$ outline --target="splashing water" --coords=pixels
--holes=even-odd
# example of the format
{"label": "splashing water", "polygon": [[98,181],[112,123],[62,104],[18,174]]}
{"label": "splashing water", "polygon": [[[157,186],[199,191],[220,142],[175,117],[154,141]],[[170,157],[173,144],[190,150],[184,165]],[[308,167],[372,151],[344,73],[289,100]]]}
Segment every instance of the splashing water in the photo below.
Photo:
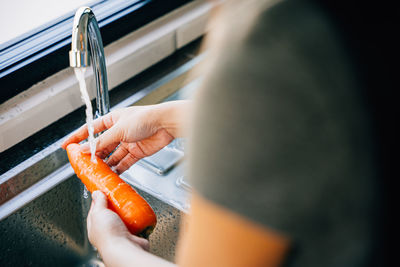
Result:
{"label": "splashing water", "polygon": [[75,73],[77,80],[78,80],[81,93],[81,97],[83,101],[86,105],[86,120],[88,128],[88,140],[90,148],[91,156],[91,160],[92,162],[96,162],[95,154],[96,148],[96,144],[94,136],[93,118],[93,114],[91,102],[88,94],[86,86],[85,77],[86,68],[74,68]]}
{"label": "splashing water", "polygon": [[83,192],[83,196],[86,200],[89,196],[88,191],[85,185]]}

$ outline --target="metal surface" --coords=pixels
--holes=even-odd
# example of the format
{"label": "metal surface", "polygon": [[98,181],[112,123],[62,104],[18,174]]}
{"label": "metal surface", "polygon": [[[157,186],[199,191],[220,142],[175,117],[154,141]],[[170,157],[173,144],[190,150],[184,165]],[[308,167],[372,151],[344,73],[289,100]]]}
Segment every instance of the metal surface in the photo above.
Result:
{"label": "metal surface", "polygon": [[146,158],[139,161],[138,164],[139,164],[153,172],[157,173],[159,175],[164,175],[167,173],[183,159],[184,154],[182,150],[176,147],[176,140],[175,140],[158,152]]}
{"label": "metal surface", "polygon": [[[46,148],[4,173],[0,177],[0,220],[1,220],[24,205],[41,195],[36,188],[35,195],[28,194],[30,198],[25,198],[24,202],[18,198],[19,205],[13,205],[9,204],[17,200],[16,196],[20,196],[34,185],[39,182],[47,178],[54,182],[51,183],[55,185],[54,179],[60,182],[68,178],[72,173],[70,168],[70,174],[61,177],[57,174],[64,168],[69,165],[66,153],[61,147],[62,143],[68,135],[50,145]],[[150,94],[171,87],[172,82],[176,79],[181,79],[182,76],[198,64],[203,56],[199,56],[183,65],[179,68],[163,77],[163,78],[128,97],[112,108],[117,109],[133,105],[145,98]],[[165,99],[169,101],[185,98],[190,96],[199,83],[199,79],[196,79],[185,86]],[[15,208],[9,210],[7,214],[5,211],[6,205]],[[52,188],[41,188],[42,194]]]}
{"label": "metal surface", "polygon": [[[1,184],[5,188],[13,182],[22,186],[14,188],[19,190],[8,196],[0,206],[0,266],[102,266],[95,252],[88,242],[86,231],[86,218],[90,203],[90,198],[79,180],[74,174],[72,169],[67,162],[65,150],[57,148],[61,144],[57,143],[0,177],[0,181],[7,181]],[[158,219],[157,226],[150,237],[151,252],[168,260],[174,260],[175,246],[178,236],[181,211],[163,201],[135,188],[148,201],[155,211]],[[11,187],[6,191],[12,191]],[[1,193],[7,192],[1,189]]]}
{"label": "metal surface", "polygon": [[[68,162],[65,151],[60,148],[63,138],[0,176],[0,266],[102,266],[101,261],[97,258],[97,254],[88,243],[86,231],[86,217],[90,202],[79,179],[75,176]],[[175,247],[180,227],[180,218],[183,210],[188,210],[189,191],[175,182],[178,178],[183,176],[183,164],[179,165],[163,176],[152,173],[137,163],[130,171],[125,173],[121,177],[136,188],[141,195],[147,200],[156,212],[158,221],[157,226],[150,237],[150,251],[155,254],[171,261],[174,259]],[[172,81],[179,78],[191,68],[198,63],[198,58],[188,63],[159,81],[127,98],[117,106],[118,108],[134,104],[151,92],[164,89]],[[193,81],[179,91],[186,93],[178,92],[167,100],[173,100],[188,96],[188,91],[194,90]],[[142,184],[140,180],[145,181],[148,177],[154,184]]]}
{"label": "metal surface", "polygon": [[37,154],[19,166],[19,168],[14,168],[0,177],[0,218],[1,220],[4,210],[3,204],[15,197],[34,184],[38,182],[58,169],[68,162],[66,153],[59,147],[61,146],[55,147],[54,145],[47,148],[42,152]]}
{"label": "metal surface", "polygon": [[[107,75],[103,45],[98,24],[95,15],[89,7],[82,7],[77,10],[75,16],[72,31],[71,51],[69,52],[70,66],[75,68],[88,67],[90,64],[90,60],[93,67],[93,71],[96,82],[96,104],[97,108],[96,115],[101,116],[107,114],[110,110],[108,88]],[[89,46],[90,48],[90,54],[89,51]]]}
{"label": "metal surface", "polygon": [[[96,253],[87,242],[85,222],[87,214],[85,205],[91,202],[85,199],[82,185],[76,176],[72,176],[49,191],[0,222],[0,266],[103,266]],[[154,232],[150,235],[151,252],[170,261],[174,260],[175,246],[178,236],[181,212],[146,193],[138,190],[154,209],[157,216],[158,222]]]}

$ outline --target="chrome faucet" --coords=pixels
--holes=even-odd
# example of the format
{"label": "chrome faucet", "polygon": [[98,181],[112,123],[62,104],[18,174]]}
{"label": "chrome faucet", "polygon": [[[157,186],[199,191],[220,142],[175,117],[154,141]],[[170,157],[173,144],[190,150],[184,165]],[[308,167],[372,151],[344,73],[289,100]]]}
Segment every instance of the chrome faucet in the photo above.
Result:
{"label": "chrome faucet", "polygon": [[[97,90],[96,93],[96,117],[104,115],[109,112],[110,107],[109,104],[109,98],[105,57],[100,31],[97,21],[93,12],[89,7],[81,7],[76,12],[73,25],[71,51],[69,52],[70,66],[75,68],[88,67],[91,63],[93,67],[93,73],[95,77]],[[88,43],[90,47],[90,54],[89,51]]]}

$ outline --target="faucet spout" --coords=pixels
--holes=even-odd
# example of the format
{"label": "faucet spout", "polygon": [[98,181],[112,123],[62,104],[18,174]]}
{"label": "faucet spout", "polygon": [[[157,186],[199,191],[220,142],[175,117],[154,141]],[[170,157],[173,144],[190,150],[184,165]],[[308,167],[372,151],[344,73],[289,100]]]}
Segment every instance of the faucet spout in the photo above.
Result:
{"label": "faucet spout", "polygon": [[93,67],[93,72],[96,82],[96,117],[104,115],[109,112],[109,100],[107,75],[104,50],[99,27],[93,11],[88,7],[82,7],[77,10],[74,19],[72,34],[71,52],[69,52],[70,66],[75,68],[88,67],[91,63]]}

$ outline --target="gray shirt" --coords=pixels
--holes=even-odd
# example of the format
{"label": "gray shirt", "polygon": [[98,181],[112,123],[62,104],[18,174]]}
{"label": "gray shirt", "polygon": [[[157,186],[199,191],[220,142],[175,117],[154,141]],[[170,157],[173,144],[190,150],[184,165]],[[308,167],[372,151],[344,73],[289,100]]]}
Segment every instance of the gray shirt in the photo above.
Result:
{"label": "gray shirt", "polygon": [[262,1],[248,1],[248,9],[241,11],[254,14],[248,18],[237,17],[225,23],[226,30],[222,43],[210,52],[212,64],[208,65],[207,74],[196,98],[191,139],[189,146],[189,177],[196,190],[206,198],[246,217],[290,237],[296,252],[291,259],[290,266],[366,266],[372,252],[374,227],[373,220],[378,204],[378,197],[375,190],[377,177],[371,128],[361,86],[354,76],[355,71],[350,57],[333,21],[319,7],[304,1],[287,1],[269,6]]}

